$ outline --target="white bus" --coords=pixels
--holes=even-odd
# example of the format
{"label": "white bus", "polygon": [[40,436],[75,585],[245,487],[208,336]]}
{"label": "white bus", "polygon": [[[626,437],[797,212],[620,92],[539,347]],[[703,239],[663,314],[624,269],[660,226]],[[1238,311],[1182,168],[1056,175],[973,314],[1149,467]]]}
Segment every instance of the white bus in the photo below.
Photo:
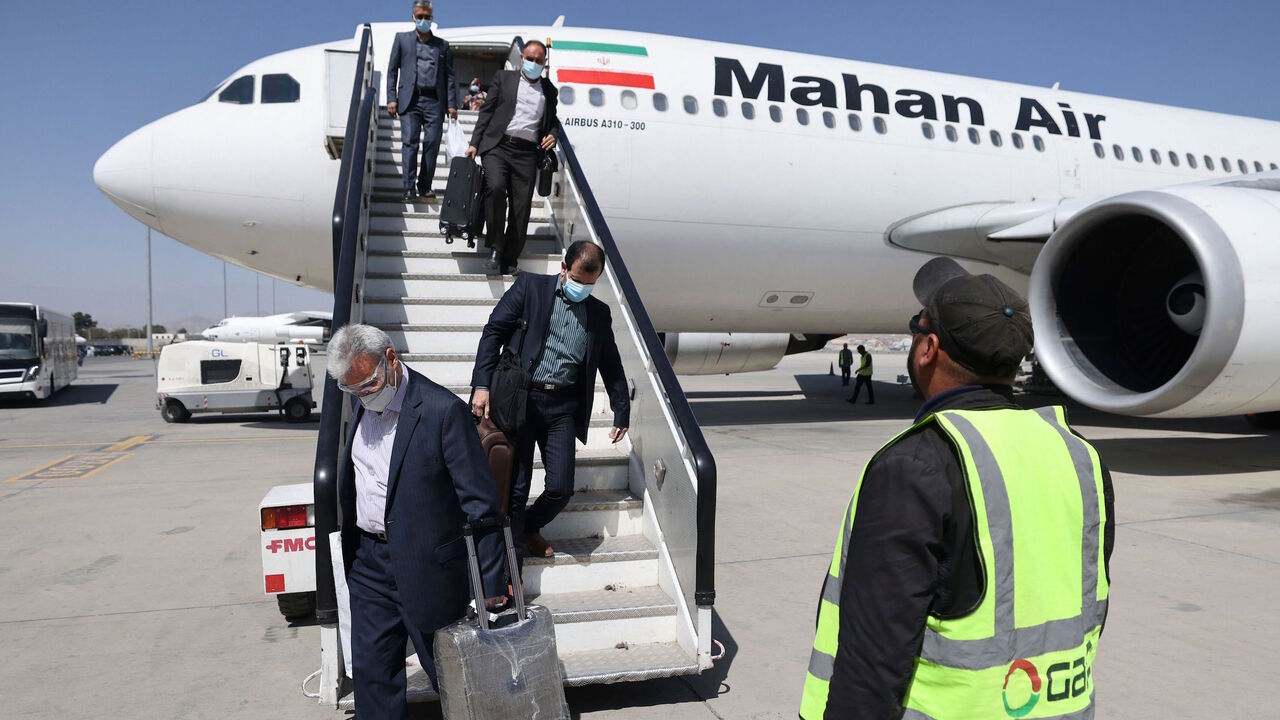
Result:
{"label": "white bus", "polygon": [[25,303],[0,303],[0,399],[47,399],[77,378],[78,364],[76,337],[73,319],[37,305]]}

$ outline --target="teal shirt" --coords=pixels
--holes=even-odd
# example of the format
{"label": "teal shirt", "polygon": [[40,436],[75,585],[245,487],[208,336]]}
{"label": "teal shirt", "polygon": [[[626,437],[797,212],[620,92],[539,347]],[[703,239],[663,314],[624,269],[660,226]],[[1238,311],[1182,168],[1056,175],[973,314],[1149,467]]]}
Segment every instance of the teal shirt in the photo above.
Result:
{"label": "teal shirt", "polygon": [[557,289],[543,353],[531,380],[536,383],[562,385],[572,385],[577,381],[580,368],[585,361],[587,346],[587,314],[586,301],[578,303],[568,302],[561,289]]}

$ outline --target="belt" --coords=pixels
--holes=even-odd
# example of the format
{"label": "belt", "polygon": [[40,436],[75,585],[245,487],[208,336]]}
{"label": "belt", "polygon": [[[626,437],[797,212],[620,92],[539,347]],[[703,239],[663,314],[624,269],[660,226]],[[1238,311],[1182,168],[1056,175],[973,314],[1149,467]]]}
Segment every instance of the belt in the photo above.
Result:
{"label": "belt", "polygon": [[434,97],[438,94],[435,86],[428,87],[416,88],[416,93],[422,96],[430,95]]}
{"label": "belt", "polygon": [[524,139],[509,135],[504,135],[502,142],[513,145],[514,147],[526,149],[532,149],[538,147],[538,143],[534,141]]}
{"label": "belt", "polygon": [[537,383],[535,382],[530,384],[530,388],[533,389],[549,392],[554,392],[562,390],[569,389],[572,385],[557,385],[545,383]]}
{"label": "belt", "polygon": [[387,542],[387,536],[385,532],[371,532],[361,528],[360,531],[361,535],[366,537],[374,541],[383,543]]}

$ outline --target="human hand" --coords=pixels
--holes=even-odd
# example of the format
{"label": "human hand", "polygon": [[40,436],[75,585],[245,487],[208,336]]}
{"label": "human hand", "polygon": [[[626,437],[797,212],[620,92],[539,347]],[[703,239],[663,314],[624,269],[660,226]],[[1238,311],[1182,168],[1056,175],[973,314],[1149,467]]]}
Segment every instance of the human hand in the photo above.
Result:
{"label": "human hand", "polygon": [[449,108],[447,112],[449,116],[452,120],[457,120],[457,108]]}
{"label": "human hand", "polygon": [[549,134],[544,137],[541,143],[541,148],[545,150],[549,150],[553,149],[556,145],[556,139],[554,135]]}
{"label": "human hand", "polygon": [[495,612],[504,609],[507,603],[507,598],[504,596],[498,596],[494,597],[486,598],[485,603],[486,609],[492,612]]}
{"label": "human hand", "polygon": [[396,101],[392,101],[387,104],[387,110],[390,116],[393,118],[397,117],[398,111],[398,104]]}
{"label": "human hand", "polygon": [[469,146],[464,155],[469,158],[474,158],[477,152],[477,148],[474,146]]}
{"label": "human hand", "polygon": [[472,414],[478,418],[489,418],[489,391],[485,389],[476,389],[473,393],[471,400],[471,404]]}
{"label": "human hand", "polygon": [[621,441],[626,434],[628,429],[627,427],[618,427],[616,426],[611,429],[609,436],[613,443],[615,444]]}

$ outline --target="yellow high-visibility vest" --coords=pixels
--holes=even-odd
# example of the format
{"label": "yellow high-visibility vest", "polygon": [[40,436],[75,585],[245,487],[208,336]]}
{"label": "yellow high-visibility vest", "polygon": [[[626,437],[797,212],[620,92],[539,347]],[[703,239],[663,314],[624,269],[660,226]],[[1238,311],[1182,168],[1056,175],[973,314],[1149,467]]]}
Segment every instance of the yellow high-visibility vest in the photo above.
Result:
{"label": "yellow high-visibility vest", "polygon": [[[946,619],[927,618],[923,644],[903,703],[907,720],[973,720],[1093,717],[1093,664],[1109,595],[1102,539],[1106,523],[1101,464],[1094,448],[1070,431],[1062,407],[1033,410],[1004,409],[940,412],[926,418],[886,444],[877,457],[911,431],[933,422],[950,438],[962,461],[985,580],[981,604],[965,617]],[[801,718],[816,720],[824,716],[838,644],[841,588],[861,481],[851,499],[822,592],[816,633],[800,709]]]}

